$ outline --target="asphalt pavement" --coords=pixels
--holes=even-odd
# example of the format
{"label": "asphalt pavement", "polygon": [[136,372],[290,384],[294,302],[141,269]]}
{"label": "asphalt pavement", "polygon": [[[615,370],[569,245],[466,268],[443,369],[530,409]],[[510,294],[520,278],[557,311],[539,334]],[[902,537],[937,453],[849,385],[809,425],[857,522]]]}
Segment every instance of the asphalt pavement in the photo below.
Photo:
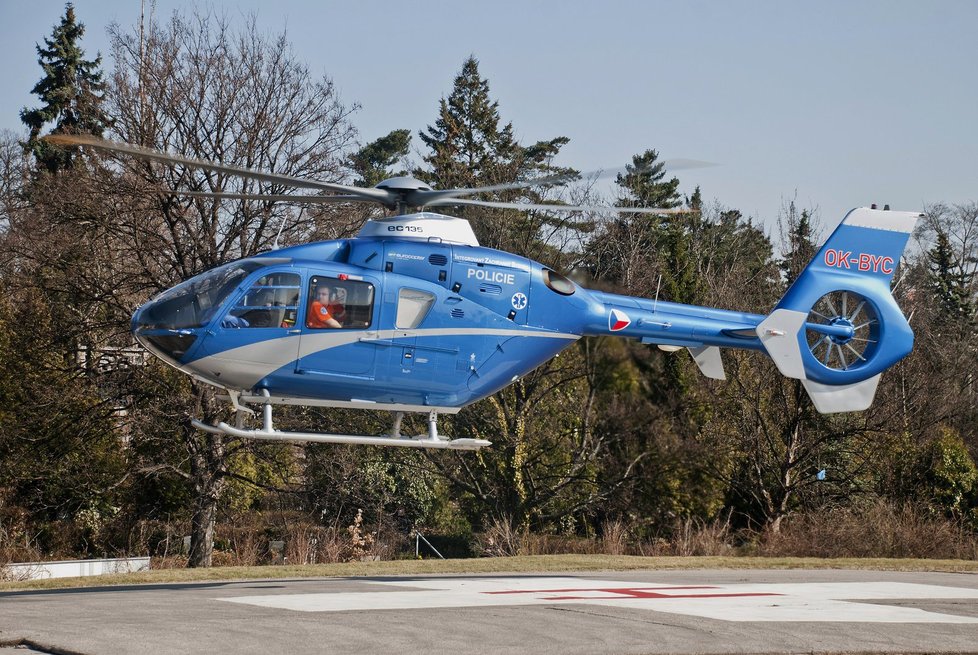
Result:
{"label": "asphalt pavement", "polygon": [[[94,654],[191,653],[392,653],[582,653],[978,653],[978,574],[810,570],[770,571],[693,570],[531,575],[419,576],[266,580],[9,592],[0,592],[0,644],[30,643],[37,652]],[[31,651],[11,650],[12,655]]]}

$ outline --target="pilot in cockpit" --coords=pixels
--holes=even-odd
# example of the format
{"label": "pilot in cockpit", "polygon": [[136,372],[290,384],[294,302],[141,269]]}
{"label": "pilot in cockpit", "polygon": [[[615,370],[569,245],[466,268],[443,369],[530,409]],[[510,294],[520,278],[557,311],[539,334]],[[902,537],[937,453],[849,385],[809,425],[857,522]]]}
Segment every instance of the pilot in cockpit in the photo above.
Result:
{"label": "pilot in cockpit", "polygon": [[[315,295],[310,303],[307,315],[307,327],[316,329],[323,328],[341,328],[340,316],[345,316],[345,309],[335,289],[331,292],[330,288],[326,285],[317,286]],[[345,289],[339,289],[343,294],[343,299],[345,302]],[[337,315],[332,314],[335,310]]]}

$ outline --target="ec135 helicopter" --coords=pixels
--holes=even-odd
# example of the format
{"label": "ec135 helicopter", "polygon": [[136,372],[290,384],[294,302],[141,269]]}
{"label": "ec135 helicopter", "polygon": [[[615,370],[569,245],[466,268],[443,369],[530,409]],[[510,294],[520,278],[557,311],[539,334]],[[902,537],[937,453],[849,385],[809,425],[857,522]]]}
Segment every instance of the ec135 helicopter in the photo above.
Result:
{"label": "ec135 helicopter", "polygon": [[[221,172],[331,195],[273,196],[289,202],[369,202],[396,210],[397,216],[366,221],[357,237],[288,247],[235,261],[198,275],[156,296],[134,312],[131,327],[135,339],[160,359],[201,381],[225,389],[236,412],[236,425],[193,422],[199,430],[256,439],[478,450],[491,442],[477,439],[446,439],[437,433],[437,414],[450,413],[501,390],[585,336],[615,336],[636,339],[668,351],[688,349],[702,373],[713,379],[725,379],[720,348],[739,348],[766,352],[783,375],[800,380],[820,413],[864,410],[872,403],[881,373],[911,352],[914,334],[890,292],[891,281],[919,213],[853,208],[769,314],[761,315],[588,290],[557,272],[524,257],[480,246],[467,220],[424,211],[430,207],[461,206],[663,214],[681,210],[508,203],[471,199],[473,194],[562,182],[557,177],[481,188],[437,190],[412,177],[394,177],[370,189],[315,181],[192,159],[84,135],[58,135],[47,139],[62,145],[82,145],[153,161]],[[280,404],[394,411],[392,433],[380,436],[287,432],[273,428],[272,406]],[[428,434],[410,438],[399,433],[404,411],[428,414]],[[245,415],[256,413],[248,405],[262,406],[261,428],[245,429]],[[188,195],[269,199],[265,196],[184,192]]]}

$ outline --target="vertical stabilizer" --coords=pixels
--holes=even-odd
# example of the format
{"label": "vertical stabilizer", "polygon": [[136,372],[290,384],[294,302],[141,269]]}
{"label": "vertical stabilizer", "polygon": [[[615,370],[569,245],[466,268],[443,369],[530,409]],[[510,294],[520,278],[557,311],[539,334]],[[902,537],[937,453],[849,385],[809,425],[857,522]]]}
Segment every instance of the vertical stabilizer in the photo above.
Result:
{"label": "vertical stabilizer", "polygon": [[757,326],[756,334],[782,374],[801,380],[819,411],[824,413],[865,409],[872,403],[880,373],[907,355],[913,346],[913,332],[890,292],[890,284],[920,213],[861,208],[850,211],[768,317]]}

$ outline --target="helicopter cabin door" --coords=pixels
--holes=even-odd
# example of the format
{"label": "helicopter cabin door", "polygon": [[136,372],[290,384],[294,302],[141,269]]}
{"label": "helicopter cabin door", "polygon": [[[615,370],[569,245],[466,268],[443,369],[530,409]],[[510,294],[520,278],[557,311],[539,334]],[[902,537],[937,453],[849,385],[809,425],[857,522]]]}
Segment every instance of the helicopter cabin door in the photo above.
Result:
{"label": "helicopter cabin door", "polygon": [[293,338],[301,290],[301,276],[290,268],[266,268],[242,291],[238,290],[227,303],[227,311],[209,331],[210,335],[204,343],[205,354],[217,361],[222,361],[225,371],[222,379],[228,380],[231,385],[247,389],[257,382],[257,386],[264,386],[265,381],[272,380],[284,369],[291,374],[290,365],[298,353],[298,343]]}
{"label": "helicopter cabin door", "polygon": [[373,379],[375,373],[377,320],[375,303],[376,289],[373,280],[355,279],[351,276],[309,273],[301,318],[299,356],[296,362],[296,372],[300,374]]}

